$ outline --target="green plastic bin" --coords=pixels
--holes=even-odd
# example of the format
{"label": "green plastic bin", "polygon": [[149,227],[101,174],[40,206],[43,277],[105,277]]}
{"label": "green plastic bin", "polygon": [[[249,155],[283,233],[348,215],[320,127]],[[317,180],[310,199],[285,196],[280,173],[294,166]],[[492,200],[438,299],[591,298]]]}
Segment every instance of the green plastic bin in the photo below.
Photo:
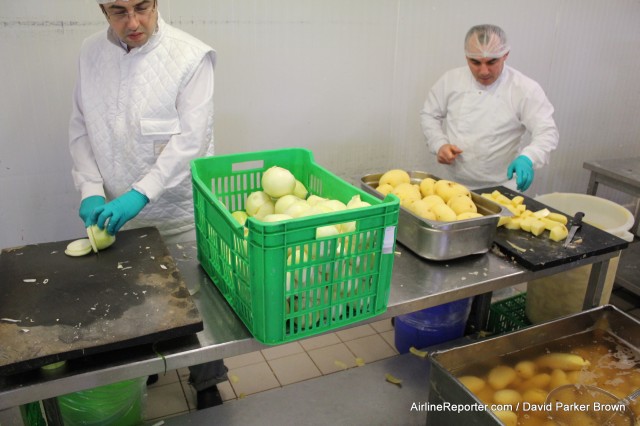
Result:
{"label": "green plastic bin", "polygon": [[514,296],[491,304],[489,313],[488,324],[488,329],[495,334],[501,334],[519,330],[531,326],[531,322],[527,319],[525,311],[526,305],[526,293],[522,293]]}
{"label": "green plastic bin", "polygon": [[[322,333],[379,315],[386,310],[389,295],[400,201],[393,195],[381,200],[346,182],[314,162],[311,151],[301,148],[284,149],[208,157],[195,160],[191,163],[195,213],[198,259],[204,269],[255,338],[265,344],[279,344]],[[347,202],[356,194],[372,206],[294,219],[273,223],[266,223],[250,218],[247,222],[248,233],[231,215],[231,211],[244,210],[244,203],[249,194],[260,189],[262,173],[272,166],[279,166],[287,169],[308,188],[308,193]],[[317,227],[356,221],[356,231],[316,240]],[[307,253],[307,256],[289,256],[293,253]]]}

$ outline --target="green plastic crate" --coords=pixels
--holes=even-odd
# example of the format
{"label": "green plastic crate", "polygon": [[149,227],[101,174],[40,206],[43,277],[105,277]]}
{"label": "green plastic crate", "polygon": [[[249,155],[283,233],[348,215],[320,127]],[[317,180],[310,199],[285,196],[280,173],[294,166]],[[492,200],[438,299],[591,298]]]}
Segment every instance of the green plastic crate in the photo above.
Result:
{"label": "green plastic crate", "polygon": [[[198,254],[200,263],[231,306],[257,340],[266,344],[277,344],[315,335],[379,315],[386,310],[389,296],[400,202],[394,195],[381,200],[346,182],[315,163],[311,151],[300,148],[284,149],[208,157],[195,160],[191,162]],[[250,218],[247,222],[248,233],[231,215],[231,211],[244,210],[245,200],[250,193],[261,189],[262,172],[275,165],[288,169],[306,186],[310,194],[347,202],[355,195],[370,203],[368,207],[299,218],[275,223],[266,223]],[[356,231],[316,240],[317,227],[356,221]],[[296,256],[291,253],[308,253]]]}
{"label": "green plastic crate", "polygon": [[518,330],[532,325],[526,316],[525,310],[526,306],[526,293],[523,293],[492,304],[490,308],[488,323],[488,329],[495,334],[499,334]]}

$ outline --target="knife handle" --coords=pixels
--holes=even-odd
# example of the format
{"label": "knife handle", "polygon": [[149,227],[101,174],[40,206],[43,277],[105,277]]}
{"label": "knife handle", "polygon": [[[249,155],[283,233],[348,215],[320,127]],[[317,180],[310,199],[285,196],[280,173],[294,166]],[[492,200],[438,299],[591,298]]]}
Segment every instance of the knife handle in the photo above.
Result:
{"label": "knife handle", "polygon": [[571,226],[573,226],[580,227],[582,224],[582,220],[584,216],[584,213],[582,212],[577,212],[574,216],[572,220]]}

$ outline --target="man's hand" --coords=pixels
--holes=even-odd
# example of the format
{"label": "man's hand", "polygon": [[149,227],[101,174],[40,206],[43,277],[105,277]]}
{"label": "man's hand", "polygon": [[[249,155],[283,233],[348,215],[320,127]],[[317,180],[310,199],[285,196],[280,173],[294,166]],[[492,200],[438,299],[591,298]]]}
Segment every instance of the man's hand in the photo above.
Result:
{"label": "man's hand", "polygon": [[135,190],[130,191],[108,203],[94,209],[91,215],[92,222],[97,224],[100,229],[104,229],[105,225],[108,219],[107,232],[111,235],[115,235],[125,223],[137,216],[139,213],[149,201],[146,196]]}
{"label": "man's hand", "polygon": [[105,198],[101,196],[90,196],[83,199],[80,206],[79,211],[79,216],[83,221],[86,228],[96,223],[92,220],[92,214],[95,208],[105,205]]}
{"label": "man's hand", "polygon": [[437,155],[437,159],[439,163],[444,164],[451,164],[456,160],[454,159],[464,151],[455,145],[449,144],[444,144],[439,150]]}
{"label": "man's hand", "polygon": [[524,191],[529,188],[534,179],[534,173],[532,161],[528,157],[521,155],[511,162],[512,163],[508,166],[507,175],[508,180],[512,179],[514,171],[517,176],[516,182],[518,191]]}

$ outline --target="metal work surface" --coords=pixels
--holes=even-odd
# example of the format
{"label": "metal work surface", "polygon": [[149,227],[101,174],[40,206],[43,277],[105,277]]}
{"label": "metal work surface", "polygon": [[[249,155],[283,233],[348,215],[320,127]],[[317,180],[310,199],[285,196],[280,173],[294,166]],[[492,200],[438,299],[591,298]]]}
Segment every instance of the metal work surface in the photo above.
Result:
{"label": "metal work surface", "polygon": [[[203,319],[205,329],[196,335],[160,342],[153,349],[150,345],[72,360],[68,362],[65,368],[48,372],[37,370],[0,378],[0,410],[36,400],[40,400],[67,393],[174,369],[254,351],[265,347],[253,338],[200,267],[194,243],[179,245],[170,245],[169,249]],[[602,274],[614,252],[587,258],[565,265],[533,272],[527,270],[518,264],[492,252],[444,262],[427,261],[418,257],[401,245],[397,245],[388,310],[369,321],[375,321],[507,287],[583,265],[594,263],[586,305],[595,306],[594,300],[599,300],[604,278]]]}
{"label": "metal work surface", "polygon": [[0,319],[0,375],[9,375],[34,369],[51,363],[192,334],[203,329],[203,323],[176,266],[156,228],[141,228],[119,233],[117,241],[110,247],[97,253],[78,257],[67,256],[64,252],[68,241],[29,245],[3,250],[0,254]]}

